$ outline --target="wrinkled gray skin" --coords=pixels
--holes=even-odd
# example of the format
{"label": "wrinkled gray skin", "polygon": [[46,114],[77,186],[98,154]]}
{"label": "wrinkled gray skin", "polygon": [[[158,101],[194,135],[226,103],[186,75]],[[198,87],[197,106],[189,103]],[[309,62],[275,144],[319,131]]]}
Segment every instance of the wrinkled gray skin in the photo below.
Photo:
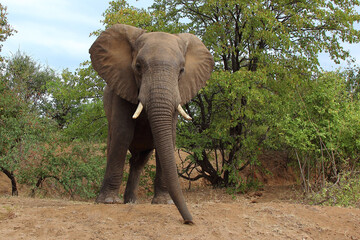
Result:
{"label": "wrinkled gray skin", "polygon": [[[131,151],[130,168],[130,173],[124,196],[124,203],[136,202],[136,195],[140,175],[152,152],[156,148],[156,166],[155,193],[152,203],[168,203],[172,199],[186,223],[192,223],[192,217],[187,207],[179,184],[174,154],[177,114],[177,105],[187,103],[205,84],[210,75],[214,65],[212,56],[198,38],[190,34],[182,34],[174,35],[160,32],[148,33],[141,29],[121,24],[117,24],[103,32],[94,43],[90,49],[91,60],[94,68],[107,83],[104,94],[104,105],[108,123],[107,166],[102,186],[96,202],[101,203],[119,203],[118,191],[121,183],[127,150]],[[145,107],[137,119],[132,118],[139,102]]]}

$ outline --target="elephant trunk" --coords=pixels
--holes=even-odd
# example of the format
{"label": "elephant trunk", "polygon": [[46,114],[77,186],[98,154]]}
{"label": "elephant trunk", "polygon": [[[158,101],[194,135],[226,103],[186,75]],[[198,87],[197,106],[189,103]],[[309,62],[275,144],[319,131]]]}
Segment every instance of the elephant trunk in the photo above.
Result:
{"label": "elephant trunk", "polygon": [[180,185],[178,177],[174,153],[174,131],[176,115],[175,114],[175,107],[172,98],[172,92],[164,92],[164,88],[158,90],[154,89],[151,92],[149,101],[147,103],[146,109],[153,135],[155,146],[163,172],[163,176],[166,182],[169,193],[171,197],[183,218],[186,224],[192,224],[192,217],[186,205],[185,200]]}

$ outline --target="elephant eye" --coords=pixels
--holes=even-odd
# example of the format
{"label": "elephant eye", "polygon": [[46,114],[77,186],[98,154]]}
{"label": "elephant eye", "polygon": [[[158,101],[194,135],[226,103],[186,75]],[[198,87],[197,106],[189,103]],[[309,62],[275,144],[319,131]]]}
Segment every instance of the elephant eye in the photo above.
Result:
{"label": "elephant eye", "polygon": [[180,70],[179,75],[183,74],[185,70],[183,66]]}
{"label": "elephant eye", "polygon": [[141,64],[140,63],[136,63],[135,66],[137,72],[140,73],[141,73]]}

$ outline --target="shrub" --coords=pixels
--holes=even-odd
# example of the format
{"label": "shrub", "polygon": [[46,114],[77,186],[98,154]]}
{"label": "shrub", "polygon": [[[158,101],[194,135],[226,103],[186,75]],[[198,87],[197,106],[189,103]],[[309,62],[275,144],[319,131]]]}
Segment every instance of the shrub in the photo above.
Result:
{"label": "shrub", "polygon": [[[73,199],[89,199],[95,197],[100,187],[105,168],[104,146],[98,144],[79,142],[66,143],[62,142],[55,142],[50,145],[48,144],[38,147],[36,155],[29,156],[27,163],[22,166],[19,175],[19,183],[27,184],[31,187],[33,196],[41,189],[43,195],[50,193],[64,196],[68,196]],[[51,186],[51,188],[43,188],[43,186]]]}
{"label": "shrub", "polygon": [[346,206],[346,207],[350,206],[360,208],[360,172],[356,171],[345,171],[339,174],[338,173],[338,178],[335,183],[331,182],[326,182],[323,187],[317,192],[313,192],[307,196],[309,202],[313,204],[317,204],[335,206]]}

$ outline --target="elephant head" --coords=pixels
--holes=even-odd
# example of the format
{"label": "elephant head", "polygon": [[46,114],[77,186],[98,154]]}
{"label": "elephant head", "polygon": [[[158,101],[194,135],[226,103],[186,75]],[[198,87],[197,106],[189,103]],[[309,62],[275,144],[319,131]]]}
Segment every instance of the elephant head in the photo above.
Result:
{"label": "elephant head", "polygon": [[93,67],[113,91],[122,98],[138,106],[133,118],[137,118],[144,107],[147,114],[153,135],[154,143],[167,184],[170,195],[185,220],[191,222],[192,218],[187,209],[178,180],[174,154],[174,128],[178,111],[187,119],[191,119],[180,106],[190,101],[204,85],[209,78],[214,66],[213,58],[209,51],[197,37],[189,33],[177,34],[171,34],[160,32],[147,32],[141,29],[121,24],[117,24],[101,33],[90,49],[91,58]]}

